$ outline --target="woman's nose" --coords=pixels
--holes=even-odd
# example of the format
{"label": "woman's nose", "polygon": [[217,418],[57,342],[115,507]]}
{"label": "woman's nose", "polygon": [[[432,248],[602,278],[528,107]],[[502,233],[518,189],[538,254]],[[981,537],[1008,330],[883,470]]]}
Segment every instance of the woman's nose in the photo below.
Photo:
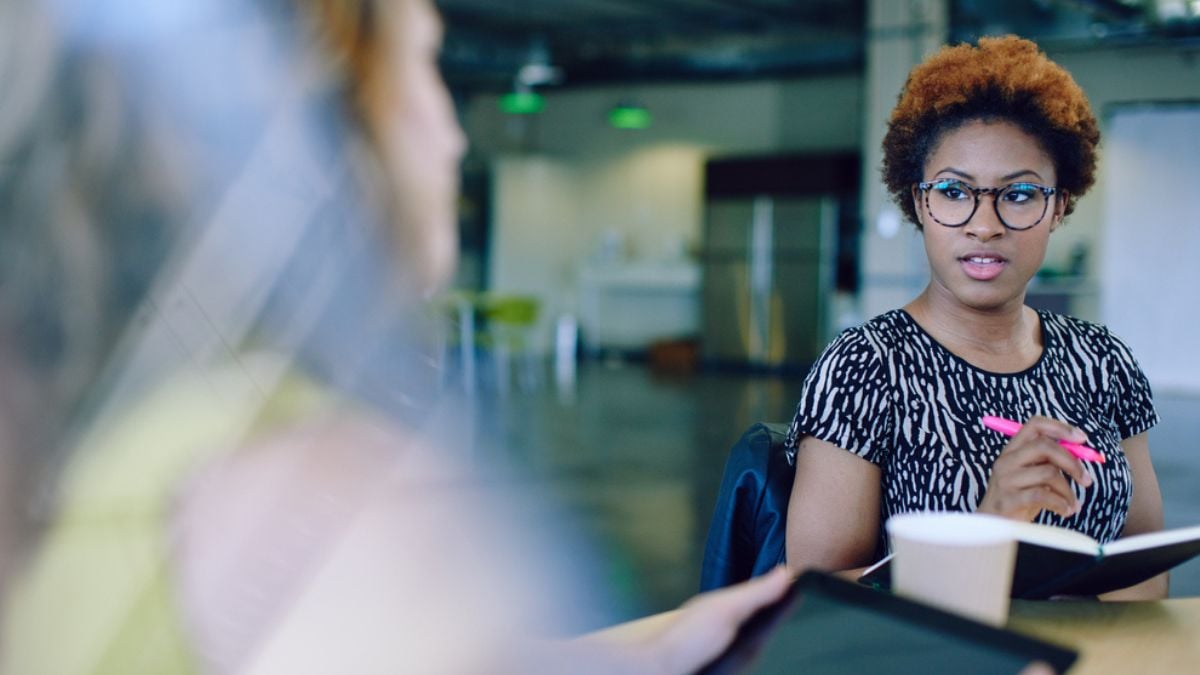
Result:
{"label": "woman's nose", "polygon": [[973,215],[963,228],[966,233],[983,241],[987,241],[998,236],[1002,236],[1006,229],[996,210],[994,201],[997,195],[991,194],[979,195],[979,203]]}

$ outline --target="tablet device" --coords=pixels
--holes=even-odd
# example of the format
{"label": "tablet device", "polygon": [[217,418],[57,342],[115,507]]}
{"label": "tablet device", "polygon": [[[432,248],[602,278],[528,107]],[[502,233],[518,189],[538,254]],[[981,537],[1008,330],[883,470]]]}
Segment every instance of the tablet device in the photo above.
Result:
{"label": "tablet device", "polygon": [[699,672],[709,674],[740,673],[853,674],[928,673],[1017,674],[1034,660],[1043,662],[1061,674],[1078,658],[1076,652],[1013,632],[986,625],[935,608],[819,572],[809,571],[797,578],[783,598],[753,615],[740,629],[733,643],[720,657]]}

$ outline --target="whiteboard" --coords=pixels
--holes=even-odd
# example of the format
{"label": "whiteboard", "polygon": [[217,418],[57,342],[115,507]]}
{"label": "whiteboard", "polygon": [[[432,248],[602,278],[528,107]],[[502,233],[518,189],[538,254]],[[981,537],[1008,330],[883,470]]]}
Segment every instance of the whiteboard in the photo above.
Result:
{"label": "whiteboard", "polygon": [[1156,391],[1200,393],[1200,103],[1115,108],[1110,117],[1104,150],[1104,201],[1100,271],[1101,320],[1129,344]]}

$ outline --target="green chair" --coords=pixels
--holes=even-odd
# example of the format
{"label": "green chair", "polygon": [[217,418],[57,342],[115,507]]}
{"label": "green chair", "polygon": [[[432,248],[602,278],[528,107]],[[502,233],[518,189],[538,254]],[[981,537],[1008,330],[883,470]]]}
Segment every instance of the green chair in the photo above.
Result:
{"label": "green chair", "polygon": [[540,302],[536,297],[516,294],[489,294],[481,296],[478,306],[478,312],[484,327],[479,334],[478,343],[491,358],[496,388],[501,393],[508,393],[515,372],[518,385],[526,391],[536,388],[539,382],[538,358],[533,351],[534,345],[533,337],[540,313]]}

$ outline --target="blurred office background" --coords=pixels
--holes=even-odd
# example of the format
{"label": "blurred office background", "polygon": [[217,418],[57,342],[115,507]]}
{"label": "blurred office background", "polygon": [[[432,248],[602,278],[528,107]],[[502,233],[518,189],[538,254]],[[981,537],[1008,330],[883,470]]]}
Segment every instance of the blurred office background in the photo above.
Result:
{"label": "blurred office background", "polygon": [[[1200,524],[1200,356],[1196,350],[1200,241],[1200,4],[1194,0],[437,0],[449,24],[443,64],[472,147],[463,169],[462,268],[445,306],[455,328],[447,337],[448,385],[468,393],[479,451],[522,465],[530,488],[555,495],[576,524],[591,536],[628,616],[663,609],[695,591],[705,535],[728,448],[752,421],[788,421],[807,365],[837,331],[909,300],[928,278],[920,238],[884,197],[877,170],[884,123],[909,69],[941,44],[1012,32],[1035,40],[1081,83],[1102,121],[1105,138],[1099,182],[1052,241],[1044,267],[1031,287],[1030,302],[1108,324],[1131,343],[1151,378],[1164,422],[1150,436],[1171,526]],[[1200,561],[1175,572],[1173,595],[1200,595]]]}

